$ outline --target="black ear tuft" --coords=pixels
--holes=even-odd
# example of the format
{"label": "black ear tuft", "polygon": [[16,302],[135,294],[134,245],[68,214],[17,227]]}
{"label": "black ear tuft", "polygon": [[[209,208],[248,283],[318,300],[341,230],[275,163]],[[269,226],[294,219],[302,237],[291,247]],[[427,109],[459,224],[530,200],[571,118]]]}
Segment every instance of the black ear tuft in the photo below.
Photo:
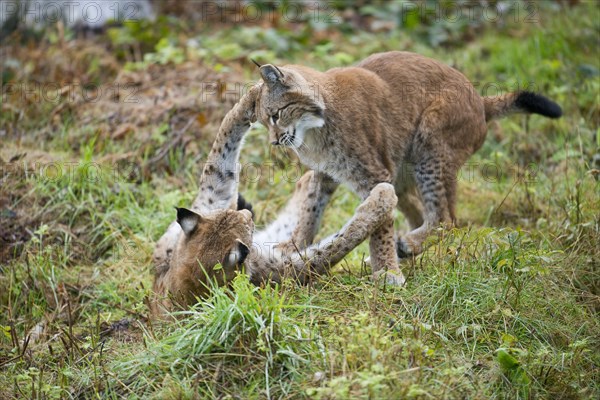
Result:
{"label": "black ear tuft", "polygon": [[238,192],[237,208],[238,212],[240,210],[244,210],[244,209],[249,211],[252,213],[252,217],[254,217],[253,207],[252,207],[251,203],[247,202],[244,197],[240,194]]}
{"label": "black ear tuft", "polygon": [[267,64],[260,67],[260,73],[263,80],[268,86],[272,86],[277,84],[281,82],[283,78],[283,74],[280,69],[270,64]]}
{"label": "black ear tuft", "polygon": [[259,68],[261,68],[261,66],[258,62],[253,59],[250,60]]}
{"label": "black ear tuft", "polygon": [[186,235],[188,236],[192,234],[196,228],[201,219],[200,215],[190,210],[183,208],[176,208],[177,212],[177,221]]}

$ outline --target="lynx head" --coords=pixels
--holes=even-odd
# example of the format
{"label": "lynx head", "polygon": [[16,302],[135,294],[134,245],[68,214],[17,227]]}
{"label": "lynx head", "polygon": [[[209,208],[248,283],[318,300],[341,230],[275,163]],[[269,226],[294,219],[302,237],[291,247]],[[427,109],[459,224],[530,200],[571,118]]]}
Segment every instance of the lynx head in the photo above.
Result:
{"label": "lynx head", "polygon": [[[251,211],[246,209],[240,210],[217,210],[205,215],[201,215],[190,210],[182,208],[177,208],[177,221],[183,232],[180,236],[173,252],[173,271],[177,275],[172,282],[177,282],[176,295],[183,296],[183,303],[192,303],[194,296],[202,297],[209,291],[206,284],[207,279],[215,279],[218,285],[223,285],[232,280],[249,253],[254,227]],[[222,268],[215,268],[219,263]]]}
{"label": "lynx head", "polygon": [[325,123],[324,114],[325,108],[323,100],[316,85],[307,81],[301,74],[290,68],[280,68],[267,64],[260,67],[260,73],[264,82],[261,94],[257,101],[257,119],[269,130],[270,144],[299,148],[302,144],[306,133],[309,129],[322,127]]}

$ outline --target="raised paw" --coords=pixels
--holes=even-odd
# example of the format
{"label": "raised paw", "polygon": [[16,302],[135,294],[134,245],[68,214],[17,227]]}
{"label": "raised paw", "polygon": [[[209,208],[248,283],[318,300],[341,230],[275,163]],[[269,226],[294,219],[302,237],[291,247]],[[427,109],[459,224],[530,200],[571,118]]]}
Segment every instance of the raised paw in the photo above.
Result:
{"label": "raised paw", "polygon": [[392,286],[396,286],[400,287],[405,285],[406,280],[404,276],[398,268],[397,270],[381,270],[373,273],[373,281],[376,283],[381,283],[385,282],[387,284]]}
{"label": "raised paw", "polygon": [[370,192],[369,196],[364,201],[357,209],[357,213],[382,214],[392,214],[397,204],[397,197],[393,186],[388,183],[379,183]]}
{"label": "raised paw", "polygon": [[370,191],[369,197],[374,197],[378,199],[383,199],[387,203],[394,203],[394,208],[397,202],[397,199],[395,191],[394,186],[389,183],[379,183]]}

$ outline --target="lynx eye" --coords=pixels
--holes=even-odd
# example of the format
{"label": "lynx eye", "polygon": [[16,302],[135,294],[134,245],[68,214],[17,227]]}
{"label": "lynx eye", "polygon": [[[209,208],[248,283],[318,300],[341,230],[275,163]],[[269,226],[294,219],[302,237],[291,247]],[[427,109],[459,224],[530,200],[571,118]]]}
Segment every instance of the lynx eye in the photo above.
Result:
{"label": "lynx eye", "polygon": [[277,124],[277,122],[280,118],[281,114],[281,109],[276,112],[278,113],[273,114],[271,117],[271,121],[273,124]]}

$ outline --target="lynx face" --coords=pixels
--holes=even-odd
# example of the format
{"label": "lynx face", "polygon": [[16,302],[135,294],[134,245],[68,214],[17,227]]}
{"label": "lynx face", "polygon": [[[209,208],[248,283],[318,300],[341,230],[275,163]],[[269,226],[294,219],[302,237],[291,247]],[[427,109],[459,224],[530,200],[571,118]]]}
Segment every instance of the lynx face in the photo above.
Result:
{"label": "lynx face", "polygon": [[257,118],[269,131],[269,139],[272,145],[280,145],[298,149],[303,145],[305,136],[310,129],[322,127],[325,123],[324,110],[324,104],[317,90],[296,72],[288,69],[280,69],[271,65],[264,65],[260,70],[264,82],[262,95],[257,103]]}
{"label": "lynx face", "polygon": [[[184,297],[191,295],[202,296],[205,289],[198,281],[206,282],[207,278],[214,278],[221,285],[231,280],[249,253],[254,227],[251,211],[245,210],[220,210],[207,215],[200,215],[187,209],[179,208],[177,212],[177,221],[182,228],[183,232],[174,250],[173,256],[174,264],[173,272],[179,276],[174,280],[182,283],[176,290]],[[222,268],[215,270],[216,264],[221,264]]]}

